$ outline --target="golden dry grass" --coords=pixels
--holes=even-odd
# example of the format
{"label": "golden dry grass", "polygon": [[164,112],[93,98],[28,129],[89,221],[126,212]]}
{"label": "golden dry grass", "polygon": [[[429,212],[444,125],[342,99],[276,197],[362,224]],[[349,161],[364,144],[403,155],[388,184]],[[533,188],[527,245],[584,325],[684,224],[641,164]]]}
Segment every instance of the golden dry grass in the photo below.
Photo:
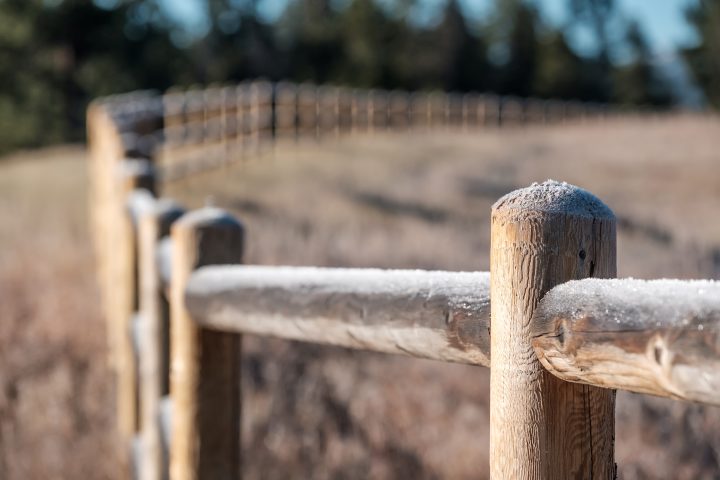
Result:
{"label": "golden dry grass", "polygon": [[85,152],[80,146],[14,155],[0,163],[0,345],[0,479],[84,478],[114,478],[119,466],[120,453],[113,436],[112,388],[105,362],[105,338],[99,310],[85,211]]}
{"label": "golden dry grass", "polygon": [[[619,274],[640,277],[718,277],[720,266],[720,122],[711,119],[677,118],[663,120],[465,133],[400,134],[352,138],[316,144],[282,145],[262,159],[167,186],[164,193],[190,205],[201,205],[210,196],[215,204],[233,210],[248,228],[248,263],[400,267],[486,270],[489,266],[489,207],[503,192],[550,177],[584,186],[607,202],[620,217]],[[0,165],[0,338],[0,478],[106,478],[120,472],[122,454],[114,439],[112,384],[105,365],[103,322],[99,317],[86,224],[83,152],[77,148],[26,154]],[[478,368],[247,337],[243,369],[245,470],[250,478],[483,478],[487,475],[488,425],[488,369]],[[715,478],[720,470],[720,410],[630,394],[618,394],[617,457],[622,478]]]}

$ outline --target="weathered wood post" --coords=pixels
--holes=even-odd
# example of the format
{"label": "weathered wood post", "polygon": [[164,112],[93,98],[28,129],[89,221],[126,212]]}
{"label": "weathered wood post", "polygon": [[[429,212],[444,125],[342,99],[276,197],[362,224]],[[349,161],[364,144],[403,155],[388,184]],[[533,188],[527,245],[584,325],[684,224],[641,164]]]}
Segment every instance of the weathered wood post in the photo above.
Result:
{"label": "weathered wood post", "polygon": [[491,393],[490,420],[490,470],[492,479],[561,479],[580,478],[613,479],[615,475],[614,452],[614,391],[561,381],[546,371],[539,362],[531,345],[531,318],[540,298],[552,287],[569,280],[588,277],[609,278],[616,276],[616,230],[614,214],[600,200],[582,189],[563,183],[548,181],[507,194],[493,206],[491,232]]}
{"label": "weathered wood post", "polygon": [[140,214],[138,225],[139,283],[140,292],[139,309],[143,322],[140,334],[140,381],[140,422],[145,450],[143,454],[140,469],[140,480],[160,480],[167,477],[168,473],[161,446],[160,419],[160,404],[162,397],[169,394],[169,310],[163,290],[163,283],[158,260],[160,239],[170,234],[171,224],[184,213],[180,205],[166,199],[161,199],[154,202],[150,208]]}
{"label": "weathered wood post", "polygon": [[221,141],[223,154],[222,161],[222,166],[227,166],[230,161],[230,157],[233,153],[232,145],[231,141],[234,140],[234,136],[236,129],[236,109],[235,88],[227,86],[221,89],[221,112],[220,116],[221,130]]}
{"label": "weathered wood post", "polygon": [[111,320],[112,316],[113,278],[108,250],[111,243],[115,202],[113,202],[116,179],[113,173],[123,157],[123,147],[121,138],[111,117],[108,106],[96,101],[88,107],[87,116],[88,150],[90,159],[89,176],[91,183],[89,205],[91,209],[92,229],[95,250],[103,313],[107,323],[106,331],[110,364],[115,368],[117,352],[116,329]]}
{"label": "weathered wood post", "polygon": [[108,214],[113,222],[106,253],[108,257],[106,261],[111,267],[111,280],[112,296],[110,300],[110,328],[114,329],[115,348],[116,352],[115,364],[118,376],[117,393],[117,400],[119,431],[124,435],[129,437],[137,432],[139,427],[138,402],[138,367],[132,335],[133,318],[139,304],[138,285],[138,265],[136,227],[130,208],[129,202],[131,193],[141,189],[153,193],[155,188],[155,174],[151,161],[143,159],[127,159],[118,165],[115,172],[117,181],[111,210]]}
{"label": "weathered wood post", "polygon": [[172,438],[170,453],[170,475],[173,480],[236,478],[240,477],[240,335],[200,329],[194,323],[185,306],[185,288],[191,274],[198,267],[215,264],[236,264],[241,262],[244,237],[243,226],[226,212],[215,208],[207,208],[184,215],[172,225],[171,318],[171,379],[170,390],[173,403]]}
{"label": "weathered wood post", "polygon": [[248,124],[248,107],[249,101],[248,86],[246,82],[243,82],[236,87],[236,93],[235,97],[236,105],[236,129],[235,144],[236,156],[235,161],[246,156]]}

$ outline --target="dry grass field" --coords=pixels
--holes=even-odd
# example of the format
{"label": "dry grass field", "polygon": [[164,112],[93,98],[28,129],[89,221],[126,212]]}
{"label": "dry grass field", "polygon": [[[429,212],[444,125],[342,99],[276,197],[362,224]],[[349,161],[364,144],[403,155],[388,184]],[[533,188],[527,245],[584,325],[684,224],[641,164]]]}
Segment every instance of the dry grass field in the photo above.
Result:
{"label": "dry grass field", "polygon": [[113,389],[106,363],[104,324],[100,315],[98,292],[95,285],[86,214],[86,197],[85,152],[79,147],[69,147],[15,155],[0,162],[0,341],[0,479],[116,478],[121,453],[114,442]]}
{"label": "dry grass field", "polygon": [[[210,202],[236,212],[248,229],[247,263],[480,270],[489,269],[489,208],[502,193],[549,177],[580,185],[601,197],[619,216],[619,276],[720,278],[720,123],[717,119],[679,118],[465,133],[398,134],[327,141],[322,144],[280,145],[261,159],[166,186],[163,193],[194,207]],[[0,412],[0,478],[118,478],[123,458],[114,435],[112,382],[106,364],[104,328],[97,303],[86,222],[84,152],[78,147],[18,155],[0,163]],[[487,369],[246,337],[244,358],[244,459],[249,479],[484,478],[487,474],[489,373]],[[617,415],[617,458],[621,478],[717,478],[720,474],[720,410],[620,392]]]}

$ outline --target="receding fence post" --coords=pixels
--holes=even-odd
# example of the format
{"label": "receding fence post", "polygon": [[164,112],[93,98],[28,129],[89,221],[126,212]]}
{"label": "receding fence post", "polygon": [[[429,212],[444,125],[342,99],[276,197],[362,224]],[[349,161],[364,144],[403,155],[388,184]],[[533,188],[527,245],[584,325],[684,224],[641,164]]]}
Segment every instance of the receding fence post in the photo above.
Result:
{"label": "receding fence post", "polygon": [[194,323],[185,306],[185,288],[192,271],[201,266],[216,264],[236,264],[241,262],[243,246],[243,227],[231,216],[219,209],[206,208],[185,215],[172,225],[171,319],[171,381],[170,390],[173,403],[172,440],[170,451],[170,475],[173,480],[236,478],[240,477],[240,335],[200,329]]}
{"label": "receding fence post", "polygon": [[500,199],[492,208],[491,245],[491,392],[490,419],[490,470],[492,479],[561,479],[580,478],[613,479],[615,475],[614,452],[614,391],[561,381],[543,369],[531,347],[531,318],[540,298],[552,287],[569,280],[588,277],[611,278],[616,275],[616,235],[614,214],[598,199],[582,189],[563,183],[547,181],[511,193]]}
{"label": "receding fence post", "polygon": [[138,267],[136,227],[128,204],[132,191],[143,189],[153,193],[156,181],[152,164],[148,159],[127,159],[118,165],[116,191],[111,213],[113,222],[109,243],[104,253],[109,257],[105,260],[111,267],[110,287],[112,292],[109,312],[111,325],[114,331],[115,364],[118,376],[117,399],[119,430],[123,435],[129,437],[138,431],[139,423],[138,400],[138,367],[133,340],[132,331],[133,318],[138,306]]}
{"label": "receding fence post", "polygon": [[140,422],[145,448],[140,469],[140,480],[160,480],[168,477],[167,465],[163,458],[160,428],[160,404],[162,397],[169,394],[169,310],[163,290],[163,284],[158,260],[160,240],[169,234],[172,222],[183,214],[183,210],[177,203],[164,199],[153,202],[153,206],[139,216],[138,225],[139,286],[140,290],[139,309],[143,319],[143,328],[140,334],[140,354],[139,358],[140,386]]}
{"label": "receding fence post", "polygon": [[87,110],[88,150],[91,162],[89,168],[89,177],[91,181],[91,195],[89,203],[93,225],[93,237],[98,269],[98,274],[103,312],[107,323],[106,330],[110,365],[116,367],[117,349],[116,328],[112,322],[113,274],[108,252],[112,237],[112,230],[115,225],[114,207],[117,203],[113,201],[116,181],[114,171],[123,157],[123,149],[121,139],[109,114],[107,107],[98,102],[93,102]]}

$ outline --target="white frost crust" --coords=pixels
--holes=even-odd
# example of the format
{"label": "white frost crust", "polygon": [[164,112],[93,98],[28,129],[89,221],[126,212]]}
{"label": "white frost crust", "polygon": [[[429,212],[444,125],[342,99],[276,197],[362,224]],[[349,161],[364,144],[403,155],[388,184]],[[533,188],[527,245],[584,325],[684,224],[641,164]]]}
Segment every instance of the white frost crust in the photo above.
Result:
{"label": "white frost crust", "polygon": [[586,279],[566,283],[552,289],[541,301],[535,315],[536,336],[533,344],[540,360],[547,369],[564,380],[608,388],[621,389],[720,406],[720,282],[707,280],[682,281],[678,280]]}
{"label": "white frost crust", "polygon": [[708,280],[673,280],[669,279],[651,280],[625,279],[586,279],[567,282],[552,289],[541,301],[541,309],[545,317],[560,317],[574,320],[590,312],[596,317],[596,324],[603,322],[613,329],[632,329],[643,330],[649,327],[686,327],[692,325],[699,330],[720,328],[720,282]]}
{"label": "white frost crust", "polygon": [[241,226],[240,222],[227,212],[226,211],[216,207],[206,207],[190,211],[181,217],[176,223],[180,226],[188,228],[199,227],[205,225],[220,225],[224,224],[230,226]]}
{"label": "white frost crust", "polygon": [[146,159],[134,158],[126,158],[117,165],[117,174],[120,179],[138,176],[150,176],[154,174],[154,168],[152,162]]}
{"label": "white frost crust", "polygon": [[541,183],[533,183],[531,186],[513,191],[500,198],[493,206],[493,210],[508,209],[513,209],[525,212],[539,212],[561,214],[584,217],[611,219],[615,218],[612,210],[594,195],[583,189],[565,182],[560,182],[553,180],[547,180]]}
{"label": "white frost crust", "polygon": [[148,212],[152,211],[156,202],[156,200],[152,194],[152,193],[145,189],[134,189],[128,196],[126,202],[127,210],[134,225],[137,225],[140,218]]}
{"label": "white frost crust", "polygon": [[171,280],[172,264],[172,254],[173,242],[171,236],[165,236],[158,240],[156,255],[156,263],[163,285],[168,286]]}
{"label": "white frost crust", "polygon": [[315,292],[364,294],[381,296],[391,294],[410,294],[422,292],[442,293],[460,299],[465,297],[469,300],[477,299],[480,295],[489,297],[489,272],[460,272],[409,270],[391,270],[360,268],[340,268],[269,266],[212,266],[198,269],[192,276],[188,290],[199,295],[212,292],[246,289],[284,289],[290,291],[298,291],[310,289]]}
{"label": "white frost crust", "polygon": [[206,327],[224,331],[255,334],[376,351],[405,354],[418,357],[481,365],[489,365],[489,273],[454,272],[407,270],[345,269],[306,267],[210,266],[201,268],[192,274],[186,290],[186,301],[190,312],[195,320]]}

